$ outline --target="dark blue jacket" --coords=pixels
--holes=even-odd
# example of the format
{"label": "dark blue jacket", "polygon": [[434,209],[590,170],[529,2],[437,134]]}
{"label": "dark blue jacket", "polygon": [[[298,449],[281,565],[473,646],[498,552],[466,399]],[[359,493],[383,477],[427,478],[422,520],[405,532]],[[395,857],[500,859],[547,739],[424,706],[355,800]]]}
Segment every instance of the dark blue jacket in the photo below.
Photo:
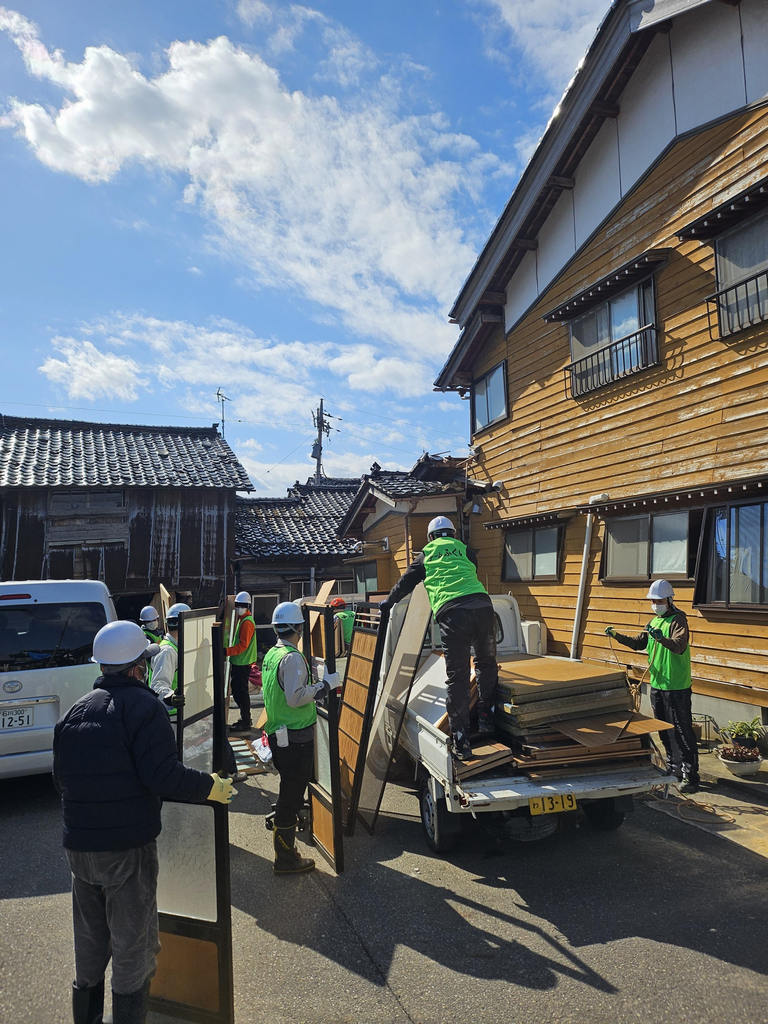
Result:
{"label": "dark blue jacket", "polygon": [[203,803],[213,786],[210,775],[179,763],[174,733],[165,706],[145,684],[125,675],[99,676],[92,691],[80,699],[58,722],[54,731],[54,780],[62,796],[65,848],[88,852],[130,849],[153,841],[161,831],[161,801],[165,799],[183,802]]}

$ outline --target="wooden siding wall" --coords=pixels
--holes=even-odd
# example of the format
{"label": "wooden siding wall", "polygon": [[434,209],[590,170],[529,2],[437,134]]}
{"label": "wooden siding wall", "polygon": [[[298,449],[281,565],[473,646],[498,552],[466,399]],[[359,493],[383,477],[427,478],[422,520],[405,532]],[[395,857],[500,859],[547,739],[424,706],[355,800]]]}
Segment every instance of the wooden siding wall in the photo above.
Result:
{"label": "wooden siding wall", "polygon": [[[768,474],[768,326],[764,324],[723,340],[709,323],[705,296],[716,290],[713,246],[677,240],[676,231],[768,173],[768,111],[764,105],[678,143],[628,198],[529,313],[505,338],[501,328],[476,359],[472,372],[476,378],[507,357],[510,418],[472,439],[481,450],[473,475],[505,483],[501,496],[488,498],[482,521],[568,508],[601,491],[619,499]],[[674,249],[674,256],[655,278],[662,365],[609,385],[576,400],[565,396],[563,368],[570,360],[568,325],[543,323],[542,315],[633,257],[654,246]],[[689,613],[694,636],[693,669],[699,690],[717,695],[720,682],[768,688],[768,617],[707,617],[691,610],[692,588],[679,585],[679,605]],[[524,615],[547,622],[551,653],[567,654],[580,569],[585,517],[579,516],[567,526],[562,582],[531,586],[501,582],[503,532],[484,530],[478,516],[472,518],[472,543],[480,550],[481,576],[493,591],[514,593]],[[615,663],[602,630],[610,623],[627,633],[647,622],[646,585],[610,587],[598,582],[603,526],[594,536],[583,636],[582,656]],[[621,663],[645,662],[621,647]]]}
{"label": "wooden siding wall", "polygon": [[[83,541],[83,550],[95,576],[104,579],[113,594],[154,590],[162,583],[171,590],[191,591],[196,605],[217,604],[222,596],[227,567],[234,554],[234,492],[180,488],[157,490],[130,489],[126,491],[126,511],[129,525],[127,545],[106,542],[98,545]],[[0,573],[3,580],[21,579],[72,578],[75,566],[71,547],[61,546],[46,554],[48,495],[46,490],[17,490],[5,492],[0,499],[2,510],[2,532],[0,536]]]}

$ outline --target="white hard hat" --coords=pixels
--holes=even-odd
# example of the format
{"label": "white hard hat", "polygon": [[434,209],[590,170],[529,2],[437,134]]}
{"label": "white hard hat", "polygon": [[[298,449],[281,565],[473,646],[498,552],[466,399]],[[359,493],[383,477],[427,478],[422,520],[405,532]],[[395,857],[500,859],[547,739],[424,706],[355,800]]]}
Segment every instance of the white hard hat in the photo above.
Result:
{"label": "white hard hat", "polygon": [[251,602],[251,595],[244,591],[242,591],[236,594],[235,601],[235,605],[246,605],[250,606]]}
{"label": "white hard hat", "polygon": [[658,601],[674,597],[674,591],[670,582],[662,579],[653,581],[646,597],[652,601]]}
{"label": "white hard hat", "polygon": [[272,625],[277,631],[289,629],[295,631],[297,627],[302,626],[304,622],[303,613],[301,608],[293,602],[284,602],[276,606],[273,612],[271,622]]}
{"label": "white hard hat", "polygon": [[159,613],[152,605],[143,607],[140,613],[140,622],[151,622],[159,618]]}
{"label": "white hard hat", "polygon": [[181,613],[185,611],[191,611],[190,606],[182,602],[178,602],[171,606],[168,611],[166,617],[166,624],[172,628],[176,628],[178,624],[178,618]]}
{"label": "white hard hat", "polygon": [[94,637],[92,662],[107,666],[126,665],[136,661],[146,651],[150,644],[142,629],[136,623],[128,621],[114,621],[102,627]]}
{"label": "white hard hat", "polygon": [[427,529],[427,533],[430,538],[435,534],[444,531],[450,531],[454,536],[456,531],[452,522],[445,516],[437,516],[430,521]]}

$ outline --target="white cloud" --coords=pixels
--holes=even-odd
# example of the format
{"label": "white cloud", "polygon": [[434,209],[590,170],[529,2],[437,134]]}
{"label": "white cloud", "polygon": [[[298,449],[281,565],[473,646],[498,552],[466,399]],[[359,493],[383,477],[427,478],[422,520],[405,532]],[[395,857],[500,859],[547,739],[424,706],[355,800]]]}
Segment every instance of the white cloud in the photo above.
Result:
{"label": "white cloud", "polygon": [[510,0],[480,0],[486,5],[490,5],[512,35],[513,45],[525,55],[544,76],[554,92],[561,92],[567,84],[590,43],[600,21],[611,5],[612,0]]}
{"label": "white cloud", "polygon": [[188,272],[196,276],[203,276],[203,271],[199,268],[195,266],[191,266],[187,268]]}
{"label": "white cloud", "polygon": [[[167,49],[168,70],[148,78],[126,56],[105,45],[87,47],[79,64],[42,45],[34,25],[20,15],[0,8],[0,23],[20,49],[30,74],[58,85],[66,96],[59,110],[14,99],[0,123],[17,131],[44,165],[94,184],[110,180],[131,163],[177,174],[187,182],[184,194],[215,227],[214,249],[247,267],[254,285],[289,289],[339,319],[353,333],[387,348],[386,357],[404,354],[422,364],[439,362],[453,345],[457,331],[445,322],[445,312],[474,258],[455,208],[465,197],[477,198],[488,175],[502,166],[495,157],[482,153],[475,140],[451,132],[443,115],[401,116],[396,82],[387,75],[346,101],[288,90],[273,67],[222,37],[206,42],[175,42]],[[331,25],[329,64],[336,76],[350,80],[375,58]],[[266,5],[241,2],[241,15],[254,21],[274,16]],[[317,15],[312,9],[291,7],[295,25]]]}
{"label": "white cloud", "polygon": [[237,12],[242,21],[251,27],[258,23],[271,22],[272,18],[272,11],[268,4],[260,0],[239,0],[237,7]]}
{"label": "white cloud", "polygon": [[71,399],[94,400],[100,398],[116,398],[125,401],[134,401],[138,396],[139,389],[148,387],[149,379],[141,375],[141,368],[134,358],[101,352],[89,341],[77,340],[73,338],[56,337],[51,342],[63,358],[48,357],[39,369],[53,383],[63,387]]}

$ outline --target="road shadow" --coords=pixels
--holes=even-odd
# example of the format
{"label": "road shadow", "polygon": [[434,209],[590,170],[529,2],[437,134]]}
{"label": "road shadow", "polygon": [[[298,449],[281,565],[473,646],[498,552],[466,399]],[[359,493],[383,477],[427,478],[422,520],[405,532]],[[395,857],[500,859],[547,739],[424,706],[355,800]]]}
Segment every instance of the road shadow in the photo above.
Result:
{"label": "road shadow", "polygon": [[58,894],[70,891],[71,879],[62,844],[62,822],[60,797],[55,789],[50,773],[0,781],[0,848],[4,852],[0,869],[0,899],[8,899]]}

